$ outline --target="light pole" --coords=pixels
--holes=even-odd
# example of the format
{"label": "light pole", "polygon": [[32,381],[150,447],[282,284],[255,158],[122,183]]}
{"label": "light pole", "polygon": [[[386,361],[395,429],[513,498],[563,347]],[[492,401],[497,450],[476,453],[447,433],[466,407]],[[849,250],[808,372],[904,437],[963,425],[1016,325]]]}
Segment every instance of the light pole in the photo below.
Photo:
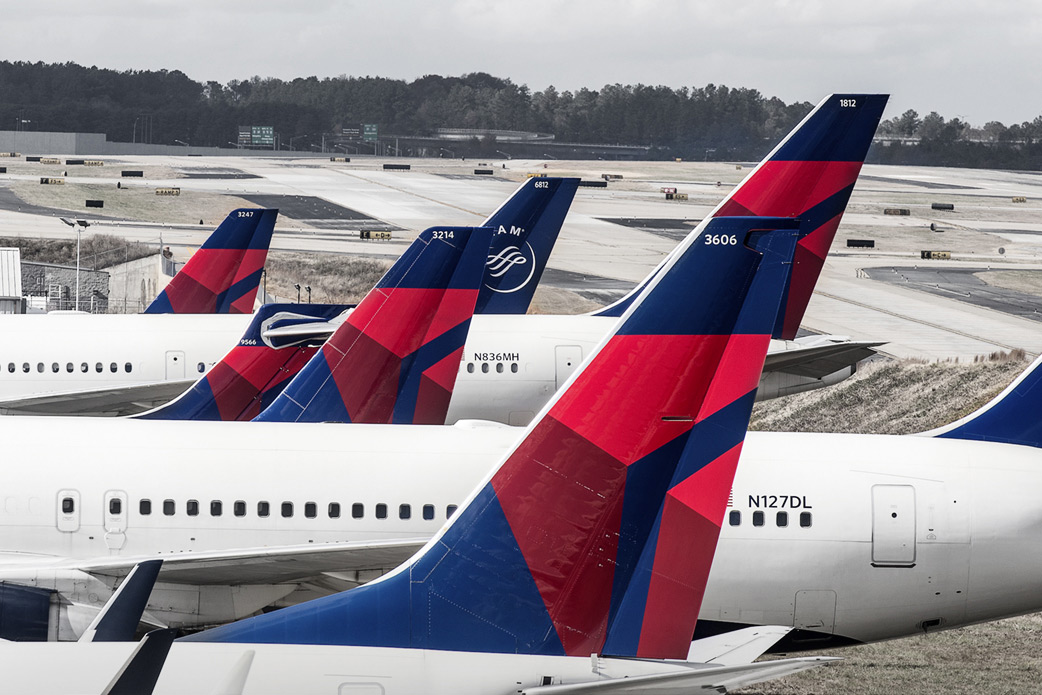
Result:
{"label": "light pole", "polygon": [[76,262],[75,293],[75,310],[79,311],[80,301],[80,252],[81,230],[91,225],[88,221],[82,219],[76,220],[72,220],[63,217],[59,219],[64,223],[76,229],[77,235],[77,258]]}
{"label": "light pole", "polygon": [[502,151],[496,150],[496,153],[503,155],[507,160],[511,160],[511,156],[507,153]]}
{"label": "light pole", "polygon": [[298,305],[300,302],[301,294],[301,286],[298,282],[293,285],[297,292],[297,301]]}
{"label": "light pole", "polygon": [[439,150],[449,153],[450,157],[455,158],[455,152],[452,150],[440,147],[439,146]]}
{"label": "light pole", "polygon": [[311,294],[312,288],[308,285],[307,285],[303,288],[306,290],[308,297],[308,302],[310,305],[311,301]]}
{"label": "light pole", "polygon": [[179,140],[175,139],[174,142],[183,146],[188,147],[190,146],[189,143]]}

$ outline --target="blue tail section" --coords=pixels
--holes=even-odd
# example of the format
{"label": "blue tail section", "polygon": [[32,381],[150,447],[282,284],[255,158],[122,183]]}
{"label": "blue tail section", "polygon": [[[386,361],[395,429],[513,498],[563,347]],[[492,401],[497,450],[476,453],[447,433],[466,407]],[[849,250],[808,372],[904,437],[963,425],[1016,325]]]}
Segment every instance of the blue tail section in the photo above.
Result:
{"label": "blue tail section", "polygon": [[994,399],[976,411],[952,424],[931,431],[923,432],[920,436],[1008,443],[1042,448],[1042,356],[1033,362],[1019,377]]}
{"label": "blue tail section", "polygon": [[506,202],[481,224],[495,230],[486,265],[486,274],[478,297],[475,314],[525,314],[528,309],[578,186],[579,178],[534,177],[525,181]]}
{"label": "blue tail section", "polygon": [[[794,220],[756,219],[713,220],[690,237],[584,364],[533,421],[521,442],[474,492],[449,523],[409,564],[363,587],[190,636],[195,641],[353,645],[484,652],[571,655],[601,653],[616,617],[645,626],[638,638],[620,626],[620,654],[655,657],[685,658],[761,369],[795,241]],[[679,582],[693,602],[677,620],[672,589]],[[649,568],[667,584],[647,582],[629,592],[637,568]],[[699,542],[684,548],[689,522]],[[699,299],[677,306],[677,291]],[[763,236],[752,232],[765,230],[784,230]]]}
{"label": "blue tail section", "polygon": [[264,265],[269,248],[278,211],[274,209],[238,209],[232,211],[143,313],[169,313],[190,314],[213,313],[252,313]]}
{"label": "blue tail section", "polygon": [[277,399],[255,419],[260,421],[295,422],[321,422],[325,421],[443,425],[473,313],[492,234],[491,228],[431,228],[423,232]]}
{"label": "blue tail section", "polygon": [[[266,304],[259,309],[238,344],[185,393],[169,403],[134,417],[142,419],[185,420],[250,420],[272,403],[294,376],[318,350],[329,334],[327,322],[350,309],[345,305],[309,304]],[[282,336],[266,337],[267,332],[275,330],[289,331]],[[308,325],[316,325],[316,334],[307,334]]]}

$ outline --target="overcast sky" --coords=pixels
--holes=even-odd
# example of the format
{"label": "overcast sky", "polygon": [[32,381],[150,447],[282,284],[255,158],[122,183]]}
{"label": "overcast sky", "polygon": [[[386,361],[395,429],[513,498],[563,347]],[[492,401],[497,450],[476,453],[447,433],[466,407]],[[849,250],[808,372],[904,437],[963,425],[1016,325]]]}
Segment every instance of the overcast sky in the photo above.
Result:
{"label": "overcast sky", "polygon": [[995,119],[1011,125],[1042,115],[1042,2],[990,0],[855,0],[687,0],[296,0],[180,0],[38,0],[4,3],[0,59],[15,61],[73,62],[115,69],[176,69],[199,81],[278,77],[378,76],[410,80],[426,74],[453,75],[482,71],[540,90],[552,84],[559,90],[597,89],[609,83],[700,87],[710,83],[752,88],[784,100],[816,102],[829,91],[892,93],[887,118],[909,109],[963,118],[978,126]]}

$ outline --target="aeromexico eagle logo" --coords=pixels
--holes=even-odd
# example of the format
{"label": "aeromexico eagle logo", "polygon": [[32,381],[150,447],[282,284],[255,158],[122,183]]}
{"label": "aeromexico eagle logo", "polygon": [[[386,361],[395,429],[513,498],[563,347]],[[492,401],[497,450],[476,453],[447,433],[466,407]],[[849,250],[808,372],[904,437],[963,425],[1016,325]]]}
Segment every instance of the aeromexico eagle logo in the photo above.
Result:
{"label": "aeromexico eagle logo", "polygon": [[534,250],[528,242],[523,239],[527,230],[512,226],[508,229],[501,225],[493,238],[492,244],[486,265],[486,287],[494,292],[503,293],[513,293],[523,288],[532,280],[536,266],[536,260]]}

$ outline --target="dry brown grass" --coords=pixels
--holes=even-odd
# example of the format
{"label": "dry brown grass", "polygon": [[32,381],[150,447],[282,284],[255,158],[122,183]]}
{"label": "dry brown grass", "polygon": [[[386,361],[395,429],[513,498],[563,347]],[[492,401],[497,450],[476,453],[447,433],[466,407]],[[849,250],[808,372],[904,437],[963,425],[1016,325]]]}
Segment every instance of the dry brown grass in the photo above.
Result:
{"label": "dry brown grass", "polygon": [[[266,266],[266,288],[269,295],[276,295],[283,301],[296,301],[297,292],[293,285],[299,283],[302,287],[310,285],[312,289],[311,300],[316,303],[357,303],[379,280],[391,265],[392,261],[341,255],[317,254],[271,251],[268,256]],[[306,301],[307,293],[302,290],[301,299]]]}
{"label": "dry brown grass", "polygon": [[[159,246],[136,242],[129,242],[117,236],[105,234],[90,234],[82,236],[80,254],[82,267],[100,269],[155,254],[160,251]],[[64,240],[40,239],[24,237],[0,237],[0,247],[15,247],[20,249],[20,257],[22,261],[68,265],[76,265],[76,239]]]}

